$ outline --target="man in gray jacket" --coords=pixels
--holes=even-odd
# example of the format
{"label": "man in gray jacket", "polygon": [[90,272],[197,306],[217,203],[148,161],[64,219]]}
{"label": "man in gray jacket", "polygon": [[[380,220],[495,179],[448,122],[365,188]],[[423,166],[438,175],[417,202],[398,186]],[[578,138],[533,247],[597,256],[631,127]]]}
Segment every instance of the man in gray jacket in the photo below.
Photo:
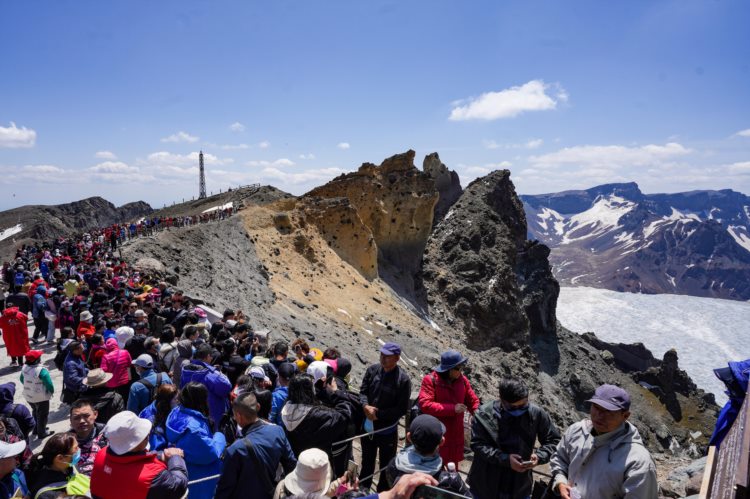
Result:
{"label": "man in gray jacket", "polygon": [[587,401],[590,405],[590,418],[573,424],[567,429],[550,462],[554,477],[553,488],[563,499],[598,498],[657,499],[658,489],[655,465],[635,426],[627,421],[630,414],[630,398],[628,393],[620,387],[605,384],[597,388],[593,397]]}

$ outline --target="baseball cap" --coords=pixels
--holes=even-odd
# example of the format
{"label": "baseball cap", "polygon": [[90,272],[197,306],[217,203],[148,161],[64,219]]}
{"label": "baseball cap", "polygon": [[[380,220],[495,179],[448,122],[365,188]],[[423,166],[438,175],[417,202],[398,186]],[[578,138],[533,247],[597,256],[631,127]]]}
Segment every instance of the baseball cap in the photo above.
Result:
{"label": "baseball cap", "polygon": [[605,384],[600,386],[596,389],[593,397],[585,402],[595,404],[609,411],[629,410],[630,406],[630,395],[623,389],[613,385]]}
{"label": "baseball cap", "polygon": [[152,424],[149,420],[140,418],[134,413],[130,411],[124,411],[118,413],[111,417],[104,429],[104,433],[109,443],[110,448],[116,455],[121,455],[131,451],[145,440],[149,435],[151,430]]}
{"label": "baseball cap", "polygon": [[411,442],[419,449],[426,452],[432,451],[437,448],[446,430],[445,426],[435,417],[427,414],[423,414],[416,417],[411,423],[409,429]]}
{"label": "baseball cap", "polygon": [[148,354],[141,354],[134,360],[132,364],[146,369],[150,369],[153,368],[153,358]]}
{"label": "baseball cap", "polygon": [[27,361],[31,361],[33,362],[37,360],[42,356],[43,352],[44,351],[38,350],[31,350],[26,352],[25,356],[27,360]]}
{"label": "baseball cap", "polygon": [[246,370],[246,374],[252,378],[268,380],[268,379],[263,368],[259,366],[252,366]]}
{"label": "baseball cap", "polygon": [[313,382],[316,383],[321,379],[327,376],[328,364],[322,361],[313,361],[308,367],[306,372],[313,377]]}
{"label": "baseball cap", "polygon": [[401,355],[401,347],[396,343],[390,342],[386,342],[380,349],[380,353],[387,355]]}
{"label": "baseball cap", "polygon": [[21,439],[21,441],[13,443],[8,443],[0,440],[0,459],[5,458],[16,456],[24,451],[27,445],[25,441]]}

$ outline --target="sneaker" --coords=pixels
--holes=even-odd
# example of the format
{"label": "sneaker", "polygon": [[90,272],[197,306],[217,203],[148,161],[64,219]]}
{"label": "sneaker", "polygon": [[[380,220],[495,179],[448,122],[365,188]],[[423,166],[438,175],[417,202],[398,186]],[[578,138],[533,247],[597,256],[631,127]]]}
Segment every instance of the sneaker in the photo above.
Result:
{"label": "sneaker", "polygon": [[53,430],[46,429],[49,430],[45,432],[45,434],[36,436],[40,440],[41,440],[54,434],[56,432]]}
{"label": "sneaker", "polygon": [[37,345],[39,342],[39,340],[35,338],[32,338],[31,342],[32,341],[34,345]]}
{"label": "sneaker", "polygon": [[14,368],[12,367],[17,367],[18,365],[16,361],[14,360],[12,360],[9,366],[9,367]]}

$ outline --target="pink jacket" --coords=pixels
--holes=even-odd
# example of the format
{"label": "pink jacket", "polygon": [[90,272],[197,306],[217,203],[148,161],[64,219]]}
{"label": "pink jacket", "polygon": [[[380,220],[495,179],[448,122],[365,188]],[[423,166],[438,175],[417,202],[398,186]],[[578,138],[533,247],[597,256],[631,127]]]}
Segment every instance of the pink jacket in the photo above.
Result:
{"label": "pink jacket", "polygon": [[106,372],[112,373],[113,377],[106,383],[106,387],[113,388],[127,384],[130,378],[129,369],[132,363],[132,359],[129,353],[125,350],[119,348],[117,342],[114,338],[110,338],[104,343],[108,353],[102,357],[101,368]]}

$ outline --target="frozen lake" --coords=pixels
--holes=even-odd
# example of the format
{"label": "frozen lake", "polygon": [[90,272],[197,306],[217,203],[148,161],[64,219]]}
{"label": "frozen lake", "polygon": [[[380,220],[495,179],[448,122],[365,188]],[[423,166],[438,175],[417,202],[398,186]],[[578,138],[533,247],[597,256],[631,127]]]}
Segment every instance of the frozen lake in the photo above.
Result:
{"label": "frozen lake", "polygon": [[583,287],[563,287],[560,293],[557,311],[558,320],[568,329],[581,333],[591,331],[604,341],[625,343],[642,342],[659,359],[669,348],[675,348],[678,352],[680,368],[685,369],[699,387],[714,393],[721,404],[725,401],[724,386],[714,375],[712,369],[726,366],[728,361],[750,359],[750,303],[718,299],[665,294],[659,295],[647,295],[615,292],[607,290]]}

